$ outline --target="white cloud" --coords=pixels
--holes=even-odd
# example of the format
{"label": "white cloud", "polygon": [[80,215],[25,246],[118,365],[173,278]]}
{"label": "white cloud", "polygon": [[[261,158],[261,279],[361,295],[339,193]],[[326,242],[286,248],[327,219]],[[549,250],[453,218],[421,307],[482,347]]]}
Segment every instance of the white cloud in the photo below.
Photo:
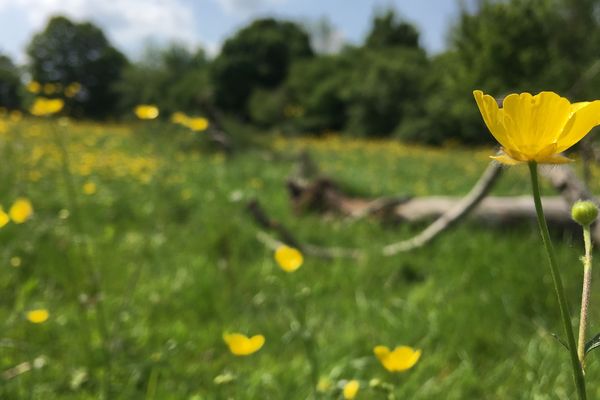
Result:
{"label": "white cloud", "polygon": [[50,16],[58,14],[64,15],[77,20],[90,20],[99,25],[116,45],[127,50],[135,49],[141,43],[147,40],[170,41],[178,41],[190,45],[196,45],[200,43],[196,33],[193,13],[189,6],[184,5],[180,0],[120,0],[116,1],[98,0],[0,0],[0,12],[4,8],[15,8],[22,9],[26,14],[30,29],[37,31],[42,29]]}
{"label": "white cloud", "polygon": [[284,3],[288,0],[217,0],[218,3],[224,11],[228,14],[247,14],[265,7]]}

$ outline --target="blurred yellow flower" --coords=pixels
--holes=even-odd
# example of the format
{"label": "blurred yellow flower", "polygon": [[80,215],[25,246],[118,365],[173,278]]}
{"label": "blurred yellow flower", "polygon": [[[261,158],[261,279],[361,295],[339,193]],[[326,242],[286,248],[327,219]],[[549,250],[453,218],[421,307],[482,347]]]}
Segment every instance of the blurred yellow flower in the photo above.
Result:
{"label": "blurred yellow flower", "polygon": [[185,126],[189,118],[185,113],[181,112],[176,112],[172,114],[170,119],[172,123],[180,124]]}
{"label": "blurred yellow flower", "polygon": [[343,390],[343,395],[344,399],[354,399],[356,396],[359,390],[360,386],[359,382],[356,380],[350,380],[344,385]]}
{"label": "blurred yellow flower", "polygon": [[35,324],[39,324],[43,323],[47,321],[49,317],[49,314],[48,310],[44,309],[36,309],[27,312],[26,317],[29,321]]}
{"label": "blurred yellow flower", "polygon": [[36,81],[31,81],[27,83],[26,87],[27,91],[34,94],[38,94],[41,91],[42,87],[40,83]]}
{"label": "blurred yellow flower", "polygon": [[238,356],[244,356],[252,354],[258,351],[264,345],[265,339],[263,335],[256,335],[250,338],[240,333],[223,333],[223,339],[228,346],[231,353]]}
{"label": "blurred yellow flower", "polygon": [[303,263],[303,257],[302,253],[298,250],[294,248],[288,246],[282,245],[276,249],[274,257],[276,261],[280,268],[287,272],[293,272],[297,270]]}
{"label": "blurred yellow flower", "polygon": [[379,345],[374,348],[374,353],[386,370],[393,372],[400,372],[405,371],[413,367],[418,361],[421,355],[421,350],[417,350],[407,346],[398,346],[392,352],[388,347]]}
{"label": "blurred yellow flower", "polygon": [[134,111],[136,115],[139,119],[147,120],[151,120],[157,118],[159,115],[159,108],[154,105],[139,105],[137,106],[136,106]]}
{"label": "blurred yellow flower", "polygon": [[58,84],[50,83],[45,83],[43,86],[43,91],[45,95],[50,95],[54,94],[58,92],[60,87]]}
{"label": "blurred yellow flower", "polygon": [[24,198],[18,198],[13,204],[9,210],[9,214],[11,219],[14,223],[19,224],[23,223],[30,218],[33,213],[33,208],[31,203],[28,199]]}
{"label": "blurred yellow flower", "polygon": [[594,127],[600,124],[600,100],[589,102],[571,103],[566,99],[553,92],[541,92],[533,97],[530,93],[510,94],[504,99],[501,108],[493,97],[476,89],[473,93],[479,109],[489,130],[502,147],[504,154],[492,157],[503,164],[512,165],[532,161],[549,164],[565,163],[571,160],[559,154],[578,142]]}
{"label": "blurred yellow flower", "polygon": [[81,90],[81,84],[77,82],[73,82],[68,85],[65,89],[64,93],[66,97],[71,98],[75,97]]}
{"label": "blurred yellow flower", "polygon": [[17,110],[14,110],[10,112],[9,117],[12,123],[13,122],[17,122],[21,121],[22,117],[22,115],[21,111]]}
{"label": "blurred yellow flower", "polygon": [[37,97],[34,102],[30,109],[30,114],[37,116],[44,116],[51,115],[57,113],[61,111],[64,105],[63,99],[50,99],[43,97]]}
{"label": "blurred yellow flower", "polygon": [[88,195],[92,195],[96,193],[97,189],[97,187],[95,183],[89,181],[85,183],[82,188],[84,194]]}
{"label": "blurred yellow flower", "polygon": [[209,125],[209,123],[207,119],[202,117],[197,117],[193,118],[189,118],[185,125],[195,132],[198,132],[203,131],[207,129]]}
{"label": "blurred yellow flower", "polygon": [[10,223],[10,218],[8,214],[3,210],[2,206],[0,206],[0,228],[4,227],[9,221]]}

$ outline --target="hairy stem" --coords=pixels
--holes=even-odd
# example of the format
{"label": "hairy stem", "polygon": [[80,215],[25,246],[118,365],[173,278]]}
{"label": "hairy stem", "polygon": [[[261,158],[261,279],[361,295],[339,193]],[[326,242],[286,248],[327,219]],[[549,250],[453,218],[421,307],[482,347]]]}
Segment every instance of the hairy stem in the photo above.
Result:
{"label": "hairy stem", "polygon": [[582,370],[585,366],[585,342],[586,330],[588,319],[588,309],[591,291],[592,271],[592,247],[590,230],[590,226],[583,226],[583,230],[585,249],[585,254],[583,258],[584,273],[583,282],[579,330],[578,345],[578,355]]}

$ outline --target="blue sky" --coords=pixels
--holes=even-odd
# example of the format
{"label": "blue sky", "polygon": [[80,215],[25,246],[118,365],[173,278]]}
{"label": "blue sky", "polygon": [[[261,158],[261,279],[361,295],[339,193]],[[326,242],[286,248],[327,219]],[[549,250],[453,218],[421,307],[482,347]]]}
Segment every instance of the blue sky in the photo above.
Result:
{"label": "blue sky", "polygon": [[417,25],[421,33],[421,42],[430,53],[438,52],[444,48],[446,33],[458,10],[457,0],[112,0],[0,0],[0,52],[7,53],[19,62],[24,62],[24,49],[33,34],[43,28],[49,16],[60,13],[76,20],[91,20],[101,27],[116,46],[134,58],[139,55],[145,44],[149,42],[162,43],[172,41],[182,42],[191,48],[202,46],[212,54],[216,53],[225,39],[254,18],[266,16],[273,16],[290,19],[310,25],[325,17],[334,29],[330,42],[338,44],[343,42],[360,43],[368,30],[374,11],[392,6],[403,16]]}

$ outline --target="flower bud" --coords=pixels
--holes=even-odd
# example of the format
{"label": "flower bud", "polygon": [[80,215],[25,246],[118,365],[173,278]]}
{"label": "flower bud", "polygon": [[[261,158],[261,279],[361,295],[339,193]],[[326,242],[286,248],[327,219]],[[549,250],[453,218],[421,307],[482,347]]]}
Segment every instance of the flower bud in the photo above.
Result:
{"label": "flower bud", "polygon": [[591,201],[577,201],[573,206],[571,212],[572,219],[582,226],[588,226],[595,221],[598,215],[598,207]]}

